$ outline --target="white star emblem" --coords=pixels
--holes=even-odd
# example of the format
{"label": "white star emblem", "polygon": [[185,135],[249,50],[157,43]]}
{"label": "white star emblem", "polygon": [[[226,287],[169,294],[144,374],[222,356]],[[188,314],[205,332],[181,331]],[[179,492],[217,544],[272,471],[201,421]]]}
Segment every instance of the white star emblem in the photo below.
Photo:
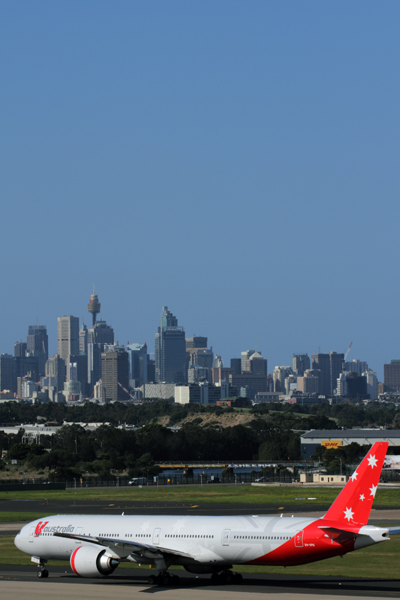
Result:
{"label": "white star emblem", "polygon": [[377,486],[372,485],[372,488],[370,488],[370,496],[371,494],[374,498],[376,493],[377,487]]}
{"label": "white star emblem", "polygon": [[148,521],[146,521],[142,523],[141,528],[141,532],[145,532],[149,529],[150,525],[150,522]]}
{"label": "white star emblem", "polygon": [[351,480],[354,481],[356,480],[358,475],[357,471],[354,471],[354,472],[351,477]]}
{"label": "white star emblem", "polygon": [[180,533],[182,529],[185,529],[186,519],[180,519],[174,523],[173,528],[173,533]]}
{"label": "white star emblem", "polygon": [[370,456],[368,459],[368,463],[371,468],[374,468],[377,464],[377,458],[376,460],[375,456]]}
{"label": "white star emblem", "polygon": [[365,497],[363,494],[361,494],[359,499],[362,501],[366,498]]}
{"label": "white star emblem", "polygon": [[348,521],[352,520],[354,513],[351,508],[347,508],[346,506],[346,511],[344,511],[344,518],[347,519],[348,519]]}

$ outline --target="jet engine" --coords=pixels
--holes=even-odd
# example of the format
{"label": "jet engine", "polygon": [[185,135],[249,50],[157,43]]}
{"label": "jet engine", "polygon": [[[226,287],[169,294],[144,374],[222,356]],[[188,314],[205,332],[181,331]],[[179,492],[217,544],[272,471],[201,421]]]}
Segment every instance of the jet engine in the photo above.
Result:
{"label": "jet engine", "polygon": [[71,569],[78,575],[85,577],[96,577],[105,576],[111,574],[119,564],[118,560],[112,557],[106,555],[106,549],[102,549],[94,545],[83,545],[75,549],[70,558]]}

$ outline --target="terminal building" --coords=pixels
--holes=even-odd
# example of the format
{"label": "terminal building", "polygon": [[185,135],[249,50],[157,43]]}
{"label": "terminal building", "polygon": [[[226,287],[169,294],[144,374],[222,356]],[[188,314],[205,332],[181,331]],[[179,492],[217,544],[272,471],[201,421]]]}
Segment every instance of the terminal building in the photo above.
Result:
{"label": "terminal building", "polygon": [[336,448],[354,443],[361,445],[370,446],[377,442],[389,442],[389,447],[398,447],[400,452],[400,430],[366,429],[350,429],[348,430],[341,429],[337,430],[312,430],[306,433],[301,436],[301,454],[303,459],[308,459],[315,454],[317,447],[322,446],[329,448]]}

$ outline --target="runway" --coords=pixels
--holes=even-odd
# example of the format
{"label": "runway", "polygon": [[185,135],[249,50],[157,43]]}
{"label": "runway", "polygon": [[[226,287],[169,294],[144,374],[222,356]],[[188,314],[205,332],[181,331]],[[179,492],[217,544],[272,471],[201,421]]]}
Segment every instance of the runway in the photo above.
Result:
{"label": "runway", "polygon": [[70,568],[51,567],[49,579],[43,580],[37,579],[35,566],[30,567],[0,566],[0,592],[2,600],[13,600],[27,596],[31,600],[70,599],[72,594],[85,600],[109,600],[110,596],[123,600],[128,600],[146,594],[155,594],[163,600],[186,600],[190,594],[190,600],[225,600],[235,598],[247,600],[265,600],[267,594],[269,600],[302,600],[305,594],[326,600],[340,596],[345,599],[361,597],[372,598],[389,598],[398,597],[400,593],[400,581],[388,580],[326,577],[287,576],[283,579],[277,575],[245,574],[243,584],[234,586],[212,584],[209,576],[196,576],[180,571],[181,583],[179,588],[162,588],[148,585],[146,581],[150,570],[135,569],[132,577],[123,570],[104,579],[82,579],[73,574]]}

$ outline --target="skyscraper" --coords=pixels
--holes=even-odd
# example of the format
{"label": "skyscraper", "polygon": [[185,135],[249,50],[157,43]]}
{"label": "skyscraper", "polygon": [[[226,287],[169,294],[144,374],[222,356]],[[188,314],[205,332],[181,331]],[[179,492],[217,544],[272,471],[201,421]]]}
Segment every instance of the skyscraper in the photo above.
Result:
{"label": "skyscraper", "polygon": [[18,358],[24,357],[26,356],[27,344],[26,342],[15,342],[14,347],[14,357],[20,357]]}
{"label": "skyscraper", "polygon": [[337,386],[337,380],[342,370],[342,365],[344,358],[344,354],[333,351],[328,354],[326,353],[311,354],[312,369],[317,369],[321,372],[320,379],[320,386],[319,393],[328,396],[332,395]]}
{"label": "skyscraper", "polygon": [[16,367],[15,359],[12,355],[6,354],[0,354],[0,391],[7,390],[11,392],[16,392],[17,388]]}
{"label": "skyscraper", "polygon": [[27,351],[32,356],[38,357],[39,371],[40,376],[45,375],[45,365],[48,358],[48,338],[46,325],[34,325],[28,327],[27,344]]}
{"label": "skyscraper", "polygon": [[159,328],[155,338],[156,382],[179,383],[186,383],[187,379],[186,358],[186,347],[185,332],[183,327],[179,327],[177,318],[164,305]]}
{"label": "skyscraper", "polygon": [[46,377],[50,378],[54,378],[56,385],[56,391],[60,392],[64,389],[64,385],[66,377],[66,367],[65,362],[60,356],[56,354],[53,358],[48,359],[46,363],[45,369],[45,373]]}
{"label": "skyscraper", "polygon": [[82,326],[79,332],[79,350],[80,354],[86,354],[87,352],[88,336],[88,331],[86,326],[82,321]]}
{"label": "skyscraper", "polygon": [[100,344],[94,343],[89,343],[88,346],[87,359],[88,357],[88,373],[87,377],[88,381],[88,394],[90,395],[93,393],[95,384],[101,379],[101,348]]}
{"label": "skyscraper", "polygon": [[311,354],[311,364],[312,370],[320,370],[320,380],[318,393],[328,396],[330,395],[330,359],[329,354],[325,353],[320,353],[316,354]]}
{"label": "skyscraper", "polygon": [[388,364],[384,364],[384,388],[386,392],[400,391],[400,360],[394,359]]}
{"label": "skyscraper", "polygon": [[344,353],[338,353],[333,351],[329,353],[330,363],[330,395],[334,395],[333,394],[337,386],[337,381],[342,370],[344,358]]}
{"label": "skyscraper", "polygon": [[242,373],[246,371],[246,361],[257,351],[253,350],[249,350],[241,352],[241,371]]}
{"label": "skyscraper", "polygon": [[79,317],[69,316],[58,317],[58,354],[65,362],[67,364],[70,355],[79,355]]}
{"label": "skyscraper", "polygon": [[101,374],[102,384],[105,389],[106,399],[113,401],[129,399],[129,395],[123,388],[128,389],[129,385],[129,363],[128,354],[122,346],[114,346],[113,348],[101,354]]}
{"label": "skyscraper", "polygon": [[292,363],[292,368],[294,373],[299,376],[303,376],[305,371],[310,369],[310,357],[306,354],[293,354]]}
{"label": "skyscraper", "polygon": [[129,379],[135,381],[135,387],[139,387],[148,381],[147,369],[148,363],[147,344],[134,343],[127,345],[127,350],[129,357]]}
{"label": "skyscraper", "polygon": [[94,326],[88,330],[88,344],[91,343],[99,344],[103,352],[105,345],[113,345],[115,340],[114,339],[114,331],[112,327],[108,325],[105,321],[101,320],[95,322]]}

